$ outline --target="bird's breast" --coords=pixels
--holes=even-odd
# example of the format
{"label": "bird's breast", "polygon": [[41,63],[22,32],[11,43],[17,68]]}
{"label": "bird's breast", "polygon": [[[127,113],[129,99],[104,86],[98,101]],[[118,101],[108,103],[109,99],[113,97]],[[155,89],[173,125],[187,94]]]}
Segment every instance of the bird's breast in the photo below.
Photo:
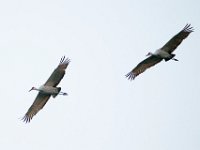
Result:
{"label": "bird's breast", "polygon": [[165,58],[169,58],[171,55],[167,52],[161,49],[158,49],[154,54],[164,59]]}
{"label": "bird's breast", "polygon": [[42,85],[40,88],[40,92],[48,94],[52,94],[50,95],[54,94],[57,94],[58,93],[58,89],[55,87],[50,86],[46,86]]}

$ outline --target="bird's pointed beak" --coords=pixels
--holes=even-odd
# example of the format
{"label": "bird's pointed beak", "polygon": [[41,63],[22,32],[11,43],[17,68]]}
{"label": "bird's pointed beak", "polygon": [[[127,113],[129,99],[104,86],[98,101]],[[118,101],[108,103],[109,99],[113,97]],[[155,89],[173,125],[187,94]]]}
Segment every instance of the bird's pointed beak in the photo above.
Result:
{"label": "bird's pointed beak", "polygon": [[32,91],[33,89],[32,87],[28,92]]}

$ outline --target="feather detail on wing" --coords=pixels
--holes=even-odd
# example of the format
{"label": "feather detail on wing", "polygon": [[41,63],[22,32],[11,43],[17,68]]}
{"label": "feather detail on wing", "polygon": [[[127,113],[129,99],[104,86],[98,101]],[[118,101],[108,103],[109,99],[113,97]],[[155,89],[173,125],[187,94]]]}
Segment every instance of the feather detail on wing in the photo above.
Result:
{"label": "feather detail on wing", "polygon": [[49,99],[51,95],[47,94],[44,94],[39,92],[36,98],[35,99],[35,100],[31,106],[28,110],[24,117],[23,116],[22,120],[27,123],[30,122],[34,115],[35,115],[39,112],[38,111],[42,109]]}
{"label": "feather detail on wing", "polygon": [[56,87],[62,79],[63,78],[65,74],[65,70],[68,66],[70,62],[70,59],[66,58],[65,60],[65,56],[63,57],[62,57],[58,66],[53,72],[49,78],[44,85],[47,86],[51,86]]}
{"label": "feather detail on wing", "polygon": [[191,24],[187,24],[182,30],[168,41],[161,49],[162,49],[170,54],[178,47],[185,38],[187,38],[190,33],[194,31],[193,29],[194,28],[189,25]]}
{"label": "feather detail on wing", "polygon": [[141,62],[130,72],[125,76],[130,80],[134,80],[136,76],[137,76],[142,73],[147,69],[153,66],[163,60],[162,59],[162,58],[157,57],[153,55],[147,58]]}

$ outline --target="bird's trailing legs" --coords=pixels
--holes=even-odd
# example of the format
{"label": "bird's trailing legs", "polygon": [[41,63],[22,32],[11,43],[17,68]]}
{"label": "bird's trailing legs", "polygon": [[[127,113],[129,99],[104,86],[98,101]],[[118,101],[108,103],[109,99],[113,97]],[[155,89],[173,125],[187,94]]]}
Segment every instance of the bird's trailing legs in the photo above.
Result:
{"label": "bird's trailing legs", "polygon": [[173,57],[177,56],[175,54],[171,54],[171,56],[167,58],[165,58],[165,61],[174,60],[174,61],[178,61],[179,60]]}
{"label": "bird's trailing legs", "polygon": [[64,92],[60,92],[57,94],[65,96],[69,94],[66,93]]}
{"label": "bird's trailing legs", "polygon": [[172,60],[176,61],[180,61],[178,59],[174,58],[172,58]]}

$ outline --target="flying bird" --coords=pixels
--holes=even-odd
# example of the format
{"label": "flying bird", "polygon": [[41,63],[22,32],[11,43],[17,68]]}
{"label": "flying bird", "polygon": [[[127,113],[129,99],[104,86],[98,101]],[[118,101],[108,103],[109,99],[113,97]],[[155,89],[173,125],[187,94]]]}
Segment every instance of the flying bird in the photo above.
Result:
{"label": "flying bird", "polygon": [[68,66],[70,62],[70,59],[66,58],[65,60],[65,56],[63,57],[62,57],[59,64],[55,70],[53,72],[49,78],[46,82],[45,84],[38,88],[34,87],[32,87],[29,91],[29,92],[33,90],[39,91],[38,95],[36,96],[35,100],[31,106],[28,110],[24,117],[23,116],[22,120],[27,123],[30,122],[34,115],[36,115],[44,106],[52,95],[53,99],[54,98],[58,95],[67,95],[67,93],[63,92],[61,92],[61,87],[57,87],[57,86],[64,76],[65,74],[65,70]]}
{"label": "flying bird", "polygon": [[186,24],[186,26],[177,34],[173,37],[161,48],[157,50],[153,53],[149,52],[146,56],[150,56],[148,57],[137,65],[132,71],[127,74],[126,73],[126,77],[130,80],[134,80],[138,75],[142,73],[147,69],[155,65],[163,60],[168,61],[170,60],[179,61],[173,57],[175,57],[175,53],[174,55],[173,52],[181,43],[185,38],[187,38],[190,33],[194,31],[193,29],[194,28],[189,25],[191,24]]}

